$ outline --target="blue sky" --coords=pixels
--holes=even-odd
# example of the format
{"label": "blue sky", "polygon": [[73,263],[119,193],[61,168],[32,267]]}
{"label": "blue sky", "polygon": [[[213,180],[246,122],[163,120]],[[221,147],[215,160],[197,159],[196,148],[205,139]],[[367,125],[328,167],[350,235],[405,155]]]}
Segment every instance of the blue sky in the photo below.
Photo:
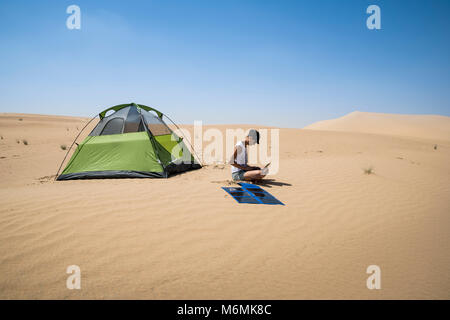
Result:
{"label": "blue sky", "polygon": [[[249,0],[181,1],[99,1],[93,0],[49,1],[1,0],[0,5],[0,112],[15,112],[91,116],[112,105],[129,102],[135,102],[152,106],[166,113],[179,123],[191,123],[196,119],[208,124],[221,123],[247,123],[291,127],[302,127],[315,121],[339,117],[355,110],[375,112],[450,115],[450,1],[378,1],[350,0],[282,1]],[[366,26],[366,9],[371,3],[381,7],[381,30],[369,30]],[[76,3],[81,9],[81,30],[66,29],[66,7]]]}

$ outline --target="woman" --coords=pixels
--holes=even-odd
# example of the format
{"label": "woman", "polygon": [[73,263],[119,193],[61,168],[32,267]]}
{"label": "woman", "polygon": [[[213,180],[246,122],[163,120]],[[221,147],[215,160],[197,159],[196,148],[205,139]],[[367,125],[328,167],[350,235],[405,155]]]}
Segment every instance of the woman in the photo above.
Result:
{"label": "woman", "polygon": [[251,129],[246,137],[243,141],[239,141],[236,145],[234,151],[231,161],[232,171],[232,177],[234,181],[238,180],[253,181],[262,179],[265,177],[266,173],[258,167],[248,166],[247,146],[257,144],[259,144],[259,133],[256,129]]}

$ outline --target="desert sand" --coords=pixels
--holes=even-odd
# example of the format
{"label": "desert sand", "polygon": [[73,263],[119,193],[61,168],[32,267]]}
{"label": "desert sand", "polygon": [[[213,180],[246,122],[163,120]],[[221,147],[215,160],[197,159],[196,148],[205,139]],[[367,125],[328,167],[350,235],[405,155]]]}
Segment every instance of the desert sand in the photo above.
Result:
{"label": "desert sand", "polygon": [[[287,205],[281,206],[238,204],[219,187],[230,185],[230,167],[220,163],[164,179],[118,179],[112,180],[52,181],[65,152],[60,145],[69,145],[88,119],[83,118],[19,114],[0,114],[0,299],[352,299],[450,299],[450,204],[450,118],[435,116],[411,116],[356,113],[337,120],[319,123],[304,129],[280,129],[280,171],[263,187]],[[381,290],[367,290],[366,267],[377,264],[381,269]],[[70,264],[81,267],[81,290],[68,290],[66,269]],[[363,173],[369,167],[373,168],[372,174]],[[227,126],[215,126],[223,131]]]}
{"label": "desert sand", "polygon": [[317,122],[305,127],[304,129],[309,129],[331,131],[353,132],[364,133],[370,133],[399,136],[410,137],[421,139],[450,140],[450,132],[449,117],[437,115],[413,115],[395,114],[375,113],[355,111],[337,119],[326,120]]}

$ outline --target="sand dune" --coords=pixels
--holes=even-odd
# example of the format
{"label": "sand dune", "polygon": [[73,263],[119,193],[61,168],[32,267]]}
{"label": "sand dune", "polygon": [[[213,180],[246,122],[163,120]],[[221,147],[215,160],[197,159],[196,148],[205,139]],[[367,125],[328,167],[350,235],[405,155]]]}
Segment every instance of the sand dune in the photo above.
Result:
{"label": "sand dune", "polygon": [[392,135],[412,137],[424,139],[445,140],[450,140],[450,117],[434,115],[412,115],[390,114],[363,112],[355,111],[340,118],[328,120],[320,121],[307,126],[303,129],[354,132]]}
{"label": "sand dune", "polygon": [[[450,142],[442,125],[447,118],[431,117],[412,133],[400,131],[382,135],[295,129],[280,129],[280,173],[263,187],[284,202],[287,206],[239,205],[220,188],[230,182],[229,165],[211,165],[167,179],[127,179],[54,182],[52,178],[65,153],[60,146],[69,144],[87,120],[81,118],[9,114],[0,114],[0,299],[100,299],[104,298],[173,299],[410,299],[450,299],[450,279],[448,272],[450,264],[450,204]],[[382,290],[366,289],[366,267],[374,263],[382,269]],[[81,290],[67,290],[65,269],[71,264],[80,265],[82,275]],[[374,174],[364,174],[363,169],[373,165]],[[440,137],[438,144],[423,138]],[[382,129],[382,117],[373,124]],[[223,132],[227,126],[216,126]],[[357,113],[340,122],[351,120]]]}

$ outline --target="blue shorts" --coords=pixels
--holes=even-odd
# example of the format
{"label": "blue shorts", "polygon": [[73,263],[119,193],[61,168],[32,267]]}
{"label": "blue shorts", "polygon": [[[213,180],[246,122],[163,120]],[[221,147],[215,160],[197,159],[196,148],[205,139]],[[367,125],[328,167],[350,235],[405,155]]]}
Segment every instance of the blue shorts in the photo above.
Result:
{"label": "blue shorts", "polygon": [[232,179],[235,181],[244,180],[244,176],[245,172],[244,170],[238,170],[240,171],[233,172],[232,175]]}

